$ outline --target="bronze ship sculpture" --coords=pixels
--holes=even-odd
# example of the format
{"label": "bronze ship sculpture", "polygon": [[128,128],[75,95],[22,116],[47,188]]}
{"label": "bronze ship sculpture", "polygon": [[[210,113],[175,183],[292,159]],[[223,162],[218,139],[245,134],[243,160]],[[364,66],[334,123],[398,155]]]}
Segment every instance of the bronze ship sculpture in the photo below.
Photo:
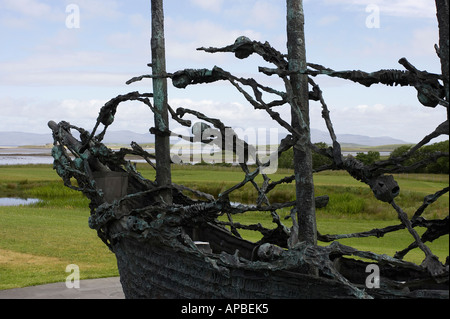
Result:
{"label": "bronze ship sculpture", "polygon": [[[438,136],[449,134],[448,119],[404,155],[367,166],[352,157],[344,157],[334,131],[329,110],[320,88],[312,78],[319,76],[339,77],[368,87],[374,84],[409,86],[416,88],[419,101],[426,107],[449,107],[448,54],[448,32],[441,30],[441,41],[438,53],[443,65],[443,74],[434,74],[418,70],[404,58],[399,61],[406,70],[383,70],[371,73],[359,71],[336,71],[317,64],[307,63],[299,35],[303,35],[303,15],[302,0],[287,0],[288,16],[288,55],[283,54],[269,45],[240,36],[234,44],[220,48],[199,48],[209,53],[228,52],[241,59],[257,54],[275,67],[271,68],[260,67],[258,71],[269,76],[278,76],[286,86],[284,92],[263,85],[252,79],[238,78],[218,66],[211,69],[188,69],[170,73],[165,71],[163,17],[162,0],[152,0],[152,74],[131,79],[127,85],[148,78],[153,80],[154,93],[133,92],[113,98],[101,108],[95,127],[89,131],[66,122],[48,122],[54,137],[54,167],[66,186],[82,192],[91,201],[89,225],[116,256],[123,290],[127,298],[248,299],[337,298],[449,298],[449,262],[442,263],[425,243],[449,234],[449,216],[441,220],[428,220],[422,216],[425,210],[449,191],[448,187],[427,197],[411,219],[394,200],[402,191],[391,174],[406,172],[412,169],[404,164],[416,151]],[[217,138],[232,130],[220,120],[190,109],[180,108],[174,111],[167,103],[167,78],[178,88],[219,81],[227,81],[240,92],[253,107],[264,111],[289,133],[269,159],[252,158],[257,165],[250,166],[248,154],[238,160],[244,174],[243,182],[215,196],[171,182],[170,168],[171,162],[169,137],[178,135],[170,131],[168,116],[181,125],[192,128],[193,136],[178,136],[188,142],[199,141],[235,151],[241,146],[247,153],[253,146],[235,136],[231,145]],[[315,224],[315,208],[327,204],[328,197],[315,198],[311,190],[313,169],[307,159],[315,151],[333,162],[317,170],[344,170],[357,180],[368,185],[377,199],[390,204],[400,220],[400,224],[355,234],[321,235]],[[114,123],[117,107],[125,101],[139,101],[147,105],[154,114],[155,127],[149,131],[156,136],[156,154],[151,154],[133,141],[131,147],[113,151],[102,142],[109,126]],[[359,250],[339,243],[341,238],[376,237],[405,229],[411,234],[411,245],[392,257]],[[332,147],[320,150],[310,142],[308,100],[320,101],[322,113],[333,142]],[[272,181],[265,171],[279,155],[291,148],[295,149],[296,173],[279,181]],[[256,211],[265,212],[272,217],[275,228],[267,229],[260,225],[242,225],[233,221],[233,216]],[[293,183],[297,189],[297,199],[291,202],[271,203],[267,195],[279,185]],[[229,194],[250,183],[259,196],[255,204],[231,203]],[[125,159],[130,155],[139,157],[156,169],[156,181],[145,179],[130,160]],[[367,268],[371,265],[378,267],[381,276],[376,289],[367,289]],[[426,254],[423,263],[418,265],[402,259],[413,248],[420,248]],[[448,25],[448,1],[436,0],[440,25]],[[262,239],[255,243],[241,238],[239,228],[261,232]],[[277,211],[291,208],[292,228],[285,227]],[[285,121],[275,109],[282,106],[291,107],[292,123]],[[450,154],[437,152],[413,166],[425,165]],[[182,117],[193,116],[203,122],[194,125]],[[265,101],[264,93],[278,98],[270,102]],[[416,227],[427,228],[421,237],[417,232]],[[327,246],[318,246],[317,241],[332,243]],[[264,177],[261,185],[256,182],[256,176]],[[228,222],[220,221],[219,216],[228,216]]]}

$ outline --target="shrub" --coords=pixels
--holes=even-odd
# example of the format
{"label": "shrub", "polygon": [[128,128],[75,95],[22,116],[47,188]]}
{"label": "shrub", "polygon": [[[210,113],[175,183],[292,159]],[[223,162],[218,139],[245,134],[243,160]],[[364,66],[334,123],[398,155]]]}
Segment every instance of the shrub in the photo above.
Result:
{"label": "shrub", "polygon": [[370,165],[380,160],[380,153],[375,151],[370,151],[366,154],[367,153],[357,153],[356,158],[356,159],[360,161],[366,165]]}
{"label": "shrub", "polygon": [[[294,169],[294,161],[293,163],[294,155],[293,148],[291,148],[280,156],[278,160],[278,168]],[[332,164],[332,160],[325,156],[314,152],[312,154],[313,165],[313,169],[317,169],[323,166],[327,165]],[[321,149],[324,149],[328,147],[326,143],[320,142],[322,143],[315,143],[314,145]]]}
{"label": "shrub", "polygon": [[[413,156],[404,162],[404,165],[409,166],[413,165],[429,157],[433,153],[438,152],[449,153],[449,140],[437,143],[430,145],[425,146],[416,151]],[[420,167],[410,172],[419,173],[442,174],[449,174],[449,157],[441,157],[435,162],[429,164],[425,166]],[[390,158],[400,157],[406,153],[410,150],[412,146],[406,146],[402,146],[394,150],[391,154]]]}

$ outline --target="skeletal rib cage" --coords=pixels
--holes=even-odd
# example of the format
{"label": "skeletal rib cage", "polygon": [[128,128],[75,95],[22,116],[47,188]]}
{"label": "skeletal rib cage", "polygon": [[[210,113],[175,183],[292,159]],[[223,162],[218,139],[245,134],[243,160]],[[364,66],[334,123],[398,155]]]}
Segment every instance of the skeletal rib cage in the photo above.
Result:
{"label": "skeletal rib cage", "polygon": [[[378,263],[412,270],[425,274],[419,281],[424,282],[444,283],[448,294],[448,256],[444,265],[426,244],[449,233],[449,216],[441,220],[428,220],[422,216],[426,209],[449,191],[448,187],[426,197],[411,219],[395,201],[400,189],[393,176],[388,174],[407,172],[449,156],[449,153],[436,152],[409,167],[403,164],[423,146],[439,136],[449,134],[449,124],[448,119],[405,154],[367,165],[352,157],[344,157],[334,131],[329,110],[319,86],[312,79],[322,75],[341,78],[367,86],[375,84],[410,86],[417,89],[419,101],[427,107],[440,105],[448,109],[448,102],[445,98],[442,76],[418,70],[404,58],[399,61],[407,70],[382,70],[377,72],[347,71],[340,72],[315,64],[308,64],[307,69],[295,71],[308,77],[311,88],[309,99],[321,102],[323,117],[333,142],[331,147],[324,149],[317,148],[297,130],[285,121],[275,109],[291,103],[294,98],[290,78],[293,72],[289,71],[287,57],[266,43],[257,42],[241,36],[234,44],[221,48],[199,48],[209,53],[222,52],[232,52],[241,60],[255,53],[276,67],[272,68],[259,67],[259,71],[269,76],[278,76],[285,84],[285,93],[263,85],[253,79],[239,78],[220,68],[194,70],[190,69],[165,74],[177,88],[184,88],[190,85],[226,80],[240,92],[255,109],[266,111],[272,119],[290,133],[282,140],[277,150],[270,158],[280,155],[299,143],[310,146],[313,151],[332,159],[332,163],[314,171],[344,170],[357,180],[368,185],[378,200],[389,203],[402,223],[381,229],[374,229],[359,233],[339,235],[318,235],[318,241],[334,243],[327,247],[312,246],[306,249],[298,241],[298,223],[295,210],[296,202],[270,203],[267,195],[281,184],[292,183],[296,176],[290,176],[278,181],[272,181],[264,172],[264,168],[270,165],[270,160],[263,163],[256,154],[255,167],[248,164],[249,158],[241,159],[239,164],[245,175],[243,181],[222,193],[217,197],[179,185],[160,187],[153,181],[145,179],[131,162],[124,158],[129,155],[139,156],[155,168],[155,157],[133,142],[130,149],[123,148],[118,151],[114,151],[105,146],[102,141],[109,126],[113,123],[116,110],[120,103],[128,101],[139,101],[147,105],[152,112],[157,112],[150,101],[154,94],[134,92],[113,98],[101,108],[94,130],[90,132],[65,122],[49,124],[52,129],[55,143],[53,151],[55,169],[68,187],[83,192],[91,201],[90,226],[97,230],[100,238],[109,246],[122,236],[131,236],[131,234],[112,234],[105,230],[109,221],[128,215],[134,221],[130,231],[134,237],[161,237],[168,245],[182,249],[195,249],[193,242],[183,231],[183,227],[206,223],[229,228],[234,236],[240,238],[239,229],[246,229],[260,232],[264,238],[256,244],[276,246],[271,255],[259,260],[259,264],[271,269],[287,269],[296,267],[293,254],[302,252],[315,251],[301,261],[319,268],[320,274],[351,286],[356,297],[371,297],[364,289],[353,284],[345,278],[334,268],[331,257],[348,255],[365,258]],[[342,245],[336,241],[345,238],[382,237],[386,234],[405,229],[412,235],[411,244],[393,257],[362,251]],[[129,179],[128,194],[112,203],[106,203],[93,175],[97,171],[127,172]],[[212,127],[225,136],[225,130],[231,130],[222,121],[190,109],[181,108],[174,110],[169,106],[171,118],[184,126],[191,127],[193,122],[182,118],[187,114],[207,123],[201,129]],[[266,212],[272,216],[276,228],[268,229],[258,225],[242,225],[233,221],[233,216],[253,211]],[[230,202],[229,195],[249,183],[254,187],[258,195],[255,205],[235,204]],[[419,265],[401,260],[413,248],[420,248],[426,254],[423,263]],[[284,208],[291,208],[292,228],[285,227],[277,211]],[[174,202],[168,205],[157,195],[161,191],[171,187]],[[399,290],[418,285],[418,278],[410,281],[404,280],[394,283]],[[215,144],[224,149],[230,146],[212,136],[202,139],[202,143]],[[232,149],[237,154],[236,145],[240,143],[247,150],[253,146],[236,137]],[[173,134],[167,127],[150,129],[153,134]],[[154,77],[148,74],[129,80],[127,84]],[[277,97],[276,101],[266,102],[263,98],[264,94]],[[193,136],[179,136],[190,142],[199,141]],[[416,231],[417,226],[425,228],[425,233],[421,237]],[[71,130],[79,131],[80,141],[72,136]],[[301,126],[308,127],[301,115],[297,114]],[[224,215],[228,217],[228,222],[218,221],[218,217]],[[257,183],[256,176],[262,176],[262,184]],[[104,126],[102,133],[96,133],[100,125]]]}

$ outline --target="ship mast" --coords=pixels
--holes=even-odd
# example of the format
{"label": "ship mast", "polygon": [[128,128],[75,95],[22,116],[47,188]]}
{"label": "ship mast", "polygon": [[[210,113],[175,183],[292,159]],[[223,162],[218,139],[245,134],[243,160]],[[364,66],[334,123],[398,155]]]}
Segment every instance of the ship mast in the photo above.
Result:
{"label": "ship mast", "polygon": [[303,0],[287,0],[287,24],[288,52],[289,70],[298,73],[291,75],[290,79],[292,88],[292,99],[291,103],[292,123],[292,127],[300,133],[301,137],[294,147],[294,161],[296,192],[296,206],[299,229],[299,241],[313,245],[317,245],[317,233],[315,209],[315,203],[312,160],[311,148],[309,146],[311,139],[309,109],[308,76],[299,72],[307,69],[304,24]]}
{"label": "ship mast", "polygon": [[[439,56],[441,60],[442,69],[442,73],[445,91],[445,101],[449,102],[450,98],[449,67],[450,69],[449,62],[450,59],[449,54],[449,0],[436,0],[437,14],[439,29],[439,35],[440,41],[438,49]],[[450,108],[447,106],[447,121],[450,117]]]}
{"label": "ship mast", "polygon": [[162,200],[168,205],[172,204],[172,195],[170,187],[172,182],[171,177],[170,142],[168,114],[168,104],[167,81],[165,77],[166,73],[165,42],[164,29],[164,19],[163,0],[151,0],[152,30],[151,46],[152,56],[153,84],[155,116],[154,115],[155,125],[153,132],[155,136],[156,164],[156,181],[159,187],[168,187],[167,190],[163,190],[161,193]]}

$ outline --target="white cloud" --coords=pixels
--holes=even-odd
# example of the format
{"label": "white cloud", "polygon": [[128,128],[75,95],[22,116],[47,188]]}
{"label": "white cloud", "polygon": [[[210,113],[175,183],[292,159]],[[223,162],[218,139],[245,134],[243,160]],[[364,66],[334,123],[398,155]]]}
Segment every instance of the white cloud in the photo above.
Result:
{"label": "white cloud", "polygon": [[215,23],[209,20],[204,20],[190,21],[186,20],[182,21],[178,20],[174,21],[170,19],[167,23],[169,35],[168,38],[172,37],[180,39],[185,39],[188,41],[194,41],[202,45],[213,45],[221,46],[230,44],[234,42],[238,36],[245,35],[254,38],[260,38],[260,33],[249,29],[245,30],[241,29],[230,29],[223,25]]}
{"label": "white cloud", "polygon": [[380,5],[382,12],[389,15],[398,16],[412,17],[416,18],[420,17],[429,18],[435,18],[436,14],[436,9],[434,1],[424,0],[404,0],[390,1],[384,0]]}
{"label": "white cloud", "polygon": [[103,19],[116,19],[124,15],[121,11],[121,5],[124,4],[114,0],[77,0],[72,2],[79,6],[80,10],[81,19],[85,18],[98,20]]}
{"label": "white cloud", "polygon": [[[95,51],[81,50],[76,47],[72,47],[71,40],[63,37],[56,37],[43,42],[34,49],[34,54],[26,57],[15,60],[0,61],[0,85],[51,86],[71,86],[75,85],[94,86],[123,86],[126,81],[132,77],[138,75],[128,71],[123,71],[125,65],[127,70],[133,69],[132,65],[141,58],[145,61],[145,56],[135,56],[131,62],[124,57],[124,53],[104,51]],[[140,54],[145,55],[144,50],[140,50]],[[133,43],[132,39],[128,39],[128,43]],[[142,69],[146,68],[143,61]],[[135,69],[140,67],[138,65],[134,65]],[[122,36],[122,42],[125,42]]]}
{"label": "white cloud", "polygon": [[4,76],[0,76],[0,85],[9,86],[7,85],[22,86],[26,87],[31,86],[47,87],[56,86],[62,86],[71,87],[69,86],[102,87],[111,86],[116,87],[125,86],[125,82],[136,74],[117,73],[99,72],[54,71],[34,71],[30,72],[18,74],[14,73],[8,74]]}
{"label": "white cloud", "polygon": [[324,3],[328,5],[348,5],[348,10],[364,10],[369,5],[375,5],[379,6],[382,15],[385,14],[392,16],[398,16],[416,18],[436,18],[436,7],[434,1],[428,0],[324,0]]}
{"label": "white cloud", "polygon": [[[66,6],[71,3],[79,6],[81,19],[94,19],[99,22],[102,19],[116,19],[123,16],[121,9],[121,3],[114,0],[79,0],[73,1],[69,0],[61,1],[53,1],[49,4],[50,1],[32,0],[0,0],[0,7],[3,15],[2,20],[7,19],[7,24],[21,27],[26,26],[18,24],[17,20],[22,19],[29,25],[31,19],[38,21],[60,21],[63,26],[67,17]],[[13,14],[13,17],[9,16],[9,13]]]}
{"label": "white cloud", "polygon": [[338,16],[334,15],[327,15],[318,20],[317,24],[320,26],[326,26],[334,24],[340,20],[340,19]]}
{"label": "white cloud", "polygon": [[[268,128],[278,127],[278,124],[275,123],[266,112],[254,109],[250,104],[243,104],[236,102],[228,103],[230,102],[222,102],[210,100],[175,99],[170,99],[170,105],[175,109],[181,107],[195,110],[202,113],[211,118],[216,118],[221,120],[226,126],[242,128],[252,127],[261,128],[263,127]],[[186,115],[186,119],[192,120],[193,122],[200,121],[194,116],[190,115]]]}
{"label": "white cloud", "polygon": [[224,0],[190,0],[192,4],[201,8],[202,9],[207,11],[218,12],[222,9],[222,6],[224,2]]}
{"label": "white cloud", "polygon": [[45,101],[40,99],[32,98],[19,98],[1,97],[0,101],[2,116],[9,117],[15,116],[31,118],[51,117],[53,116],[61,119],[65,117],[68,119],[75,118],[92,118],[97,116],[101,106],[103,106],[106,101],[98,100],[94,99],[85,101],[72,99],[58,100],[49,100]]}
{"label": "white cloud", "polygon": [[251,28],[257,28],[267,30],[278,29],[280,25],[284,25],[285,21],[285,3],[282,1],[265,0],[255,1],[241,1],[236,0],[232,1],[227,1],[227,7],[222,11],[227,20],[231,23],[239,24],[247,26]]}
{"label": "white cloud", "polygon": [[5,28],[12,30],[13,29],[30,29],[31,25],[30,21],[22,18],[10,16],[2,16],[0,20],[0,25],[4,27]]}
{"label": "white cloud", "polygon": [[[53,120],[57,122],[65,121],[88,130],[93,129],[100,110],[107,100],[93,99],[76,99],[46,100],[31,98],[16,98],[0,97],[0,107],[2,114],[0,118],[0,131],[18,131],[44,133],[48,130],[47,125],[48,121]],[[112,127],[113,130],[131,130],[140,133],[148,132],[149,128],[153,125],[153,115],[146,105],[136,102],[127,102],[119,105],[116,115],[116,119]]]}
{"label": "white cloud", "polygon": [[49,17],[53,10],[51,6],[45,3],[43,3],[37,0],[3,0],[0,5],[4,8],[8,10],[13,11],[21,15],[28,17],[39,18]]}
{"label": "white cloud", "polygon": [[[446,111],[442,108],[431,109],[416,105],[388,105],[379,103],[377,104],[361,104],[345,107],[333,107],[330,103],[331,118],[337,134],[355,134],[375,137],[382,136],[389,136],[409,142],[418,142],[426,135],[432,132],[446,117]],[[93,128],[100,109],[107,101],[99,99],[77,99],[45,100],[34,98],[16,98],[0,97],[0,104],[2,115],[0,119],[0,131],[47,132],[47,121],[53,120],[58,122],[64,120],[89,130]],[[244,130],[248,128],[277,128],[282,132],[282,128],[263,111],[256,111],[250,104],[235,102],[222,102],[214,100],[196,100],[187,98],[169,99],[170,104],[175,110],[179,107],[192,109],[200,112],[211,118],[219,118],[225,125]],[[153,115],[146,105],[136,102],[127,102],[119,106],[112,130],[129,130],[145,134],[154,124]],[[317,129],[326,130],[320,106],[314,102],[311,106],[311,127]],[[288,107],[276,108],[286,122],[290,122],[290,112]],[[189,115],[184,116],[194,122],[199,121],[196,117]],[[172,129],[179,125],[171,120]]]}
{"label": "white cloud", "polygon": [[116,87],[125,86],[125,82],[133,76],[125,74],[115,74],[104,72],[48,72],[49,73],[44,72],[42,73],[29,73],[25,79],[19,76],[12,76],[8,81],[8,85],[15,84],[30,86],[39,86],[43,87],[48,86],[66,86],[68,87],[73,86],[96,87]]}
{"label": "white cloud", "polygon": [[36,47],[31,49],[32,54],[24,58],[11,61],[1,61],[0,64],[2,71],[10,72],[23,73],[37,71],[42,71],[55,70],[65,68],[73,68],[98,65],[104,63],[106,57],[110,56],[107,52],[83,50],[79,48],[75,49],[68,47],[60,47],[52,46],[52,40],[48,43],[41,43]]}
{"label": "white cloud", "polygon": [[[3,32],[13,35],[16,41],[11,41],[4,49],[6,53],[0,61],[1,108],[0,129],[14,125],[27,131],[41,122],[43,132],[47,131],[46,124],[49,119],[73,121],[74,124],[90,129],[103,102],[95,99],[115,96],[120,93],[105,87],[117,87],[126,91],[137,90],[136,86],[127,88],[123,83],[133,76],[148,72],[150,25],[148,2],[141,6],[115,0],[73,0],[80,8],[82,28],[78,30],[65,29],[65,7],[71,0],[55,1],[33,0],[0,0],[0,24],[28,28],[27,33],[11,33],[7,27]],[[259,77],[256,66],[263,64],[260,58],[253,57],[244,61],[236,60],[232,54],[212,54],[196,51],[199,46],[223,46],[233,43],[238,36],[245,35],[254,40],[268,41],[281,51],[285,51],[285,2],[278,0],[190,0],[190,12],[166,11],[167,68],[169,72],[186,67],[209,67],[218,65],[238,76]],[[355,66],[369,71],[392,67],[385,61],[392,61],[392,66],[400,68],[397,63],[399,57],[405,56],[420,69],[430,69],[414,57],[433,55],[436,61],[433,45],[437,40],[437,32],[430,23],[421,28],[423,16],[435,18],[435,8],[433,0],[304,0],[308,6],[316,6],[322,15],[313,24],[338,26],[341,31],[350,25],[340,16],[339,9],[366,15],[365,9],[368,4],[379,4],[382,15],[412,17],[401,36],[402,41],[392,41],[383,35],[390,31],[384,27],[379,33],[383,38],[359,30],[351,30],[342,38],[342,32],[333,32],[332,38],[316,36],[313,26],[307,36],[310,42],[323,43],[318,53],[314,51],[314,45],[308,46],[308,55],[312,61],[337,69]],[[353,98],[357,91],[338,91],[343,84],[340,80],[323,78],[324,92],[337,91],[329,105],[337,132],[371,135],[391,135],[408,141],[429,132],[445,117],[445,112],[419,107],[394,106],[404,98],[401,92],[391,107],[389,99],[364,95],[359,101]],[[192,100],[170,99],[173,107],[183,106],[199,110],[209,116],[223,119],[226,125],[241,127],[279,127],[264,111],[256,111],[239,96],[228,94],[235,89],[225,82],[220,82],[187,91],[171,90],[169,97],[189,96]],[[119,108],[115,129],[130,129],[146,133],[154,120],[145,105],[128,104]],[[312,123],[324,128],[320,108],[312,108]],[[289,123],[290,111],[278,109]],[[62,22],[59,29],[53,28],[56,17]],[[266,79],[271,87],[276,78],[272,77]],[[75,92],[73,86],[83,86],[80,90]],[[15,96],[15,100],[6,100],[8,95]],[[18,96],[36,96],[30,99]],[[401,103],[410,104],[409,100]]]}
{"label": "white cloud", "polygon": [[[354,134],[374,137],[387,136],[400,139],[408,142],[417,143],[425,136],[431,133],[446,117],[446,113],[444,109],[439,107],[432,109],[420,106],[419,104],[413,105],[396,105],[374,104],[363,104],[338,108],[330,107],[331,117],[335,130],[337,134]],[[321,117],[318,107],[311,107],[311,118],[312,127],[323,130],[325,129],[324,121]]]}
{"label": "white cloud", "polygon": [[[243,35],[253,39],[258,39],[262,36],[259,33],[249,29],[245,30],[239,29],[228,29],[224,26],[208,20],[188,21],[190,20],[171,19],[166,17],[166,53],[168,60],[173,59],[183,60],[185,62],[193,61],[194,62],[202,62],[206,68],[208,61],[216,61],[212,63],[219,61],[223,61],[224,54],[216,54],[212,55],[197,51],[197,48],[204,47],[222,47],[233,43],[238,37]],[[171,66],[170,61],[167,66]],[[187,66],[185,63],[183,67]],[[233,56],[229,54],[227,56]]]}
{"label": "white cloud", "polygon": [[285,10],[282,6],[273,4],[273,3],[262,1],[257,1],[253,6],[248,13],[247,19],[246,21],[248,25],[255,26],[263,26],[267,28],[271,28],[276,26],[280,24],[280,22],[285,16],[281,13]]}
{"label": "white cloud", "polygon": [[436,57],[436,53],[434,45],[439,43],[439,32],[434,28],[427,28],[423,28],[415,30],[413,34],[413,40],[412,47],[415,54],[419,56],[432,56]]}
{"label": "white cloud", "polygon": [[45,24],[46,25],[50,23],[60,23],[62,27],[66,18],[65,5],[61,5],[53,6],[44,1],[36,0],[0,0],[0,26],[7,28],[8,32],[12,32],[14,30],[27,30],[30,34],[34,32]]}
{"label": "white cloud", "polygon": [[149,32],[151,26],[151,22],[149,18],[150,17],[145,16],[145,17],[140,13],[136,13],[138,14],[133,14],[129,15],[129,20],[131,25],[137,28],[143,30],[147,30],[145,31]]}
{"label": "white cloud", "polygon": [[128,49],[135,46],[137,50],[146,47],[150,51],[150,46],[148,42],[144,36],[140,36],[133,32],[116,32],[108,35],[106,41],[111,47],[123,49]]}
{"label": "white cloud", "polygon": [[70,120],[77,119],[96,119],[98,115],[100,108],[107,102],[100,100],[93,100],[83,101],[71,99],[66,100],[62,100],[61,102],[57,102],[57,106],[52,114],[61,118],[65,117]]}

